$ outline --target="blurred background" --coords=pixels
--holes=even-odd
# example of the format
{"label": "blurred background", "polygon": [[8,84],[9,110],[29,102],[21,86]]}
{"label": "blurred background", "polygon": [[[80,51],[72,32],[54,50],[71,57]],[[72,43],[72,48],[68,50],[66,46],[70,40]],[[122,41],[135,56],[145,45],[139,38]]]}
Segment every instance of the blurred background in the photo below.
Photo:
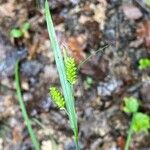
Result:
{"label": "blurred background", "polygon": [[[68,53],[74,57],[78,65],[89,56],[92,55],[80,68],[77,85],[75,87],[76,108],[78,116],[80,144],[82,150],[123,150],[131,117],[123,112],[123,98],[127,96],[133,96],[140,100],[140,111],[149,115],[150,113],[150,22],[150,0],[53,0],[49,0],[49,4],[51,11],[60,47],[64,44],[68,49]],[[60,111],[53,103],[49,94],[49,86],[54,85],[60,87],[59,79],[56,68],[53,54],[46,26],[43,7],[44,0],[0,0],[0,150],[34,150],[23,120],[16,94],[14,71],[16,60],[20,59],[20,72],[22,93],[26,106],[29,115],[32,120],[33,128],[41,144],[41,150],[55,150],[54,146],[59,150],[75,150],[75,146],[73,140],[73,135],[68,122],[68,119],[64,111]],[[145,132],[134,134],[131,146],[131,150],[150,150],[150,134]],[[147,59],[148,62],[140,64],[140,59]],[[96,50],[102,50],[95,54]]]}

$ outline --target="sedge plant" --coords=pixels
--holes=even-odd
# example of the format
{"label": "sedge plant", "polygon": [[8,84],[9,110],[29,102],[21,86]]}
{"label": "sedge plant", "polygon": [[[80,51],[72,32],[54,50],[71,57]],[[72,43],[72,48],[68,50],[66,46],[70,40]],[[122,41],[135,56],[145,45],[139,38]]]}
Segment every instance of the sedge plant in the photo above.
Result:
{"label": "sedge plant", "polygon": [[27,113],[24,101],[22,96],[20,83],[19,70],[19,61],[17,61],[16,64],[15,70],[15,74],[16,90],[18,99],[21,111],[22,111],[22,115],[28,131],[32,141],[33,145],[35,149],[36,150],[40,150],[40,146],[37,140],[33,130],[32,127],[31,122]]}
{"label": "sedge plant", "polygon": [[45,13],[47,25],[49,36],[51,42],[57,69],[58,71],[58,72],[63,93],[63,94],[55,87],[50,87],[50,93],[53,100],[58,107],[66,110],[69,120],[70,125],[74,134],[74,138],[76,146],[76,150],[80,150],[78,139],[78,133],[77,116],[75,108],[74,97],[74,90],[73,85],[75,84],[76,80],[76,74],[77,68],[75,64],[74,58],[68,56],[64,50],[64,56],[63,56],[57,40],[55,31],[49,8],[48,1],[46,0],[45,3]]}
{"label": "sedge plant", "polygon": [[125,97],[124,100],[125,105],[123,109],[124,111],[125,112],[132,115],[132,119],[130,124],[130,128],[129,128],[126,142],[124,150],[129,150],[129,147],[132,139],[132,135],[133,133],[137,133],[143,131],[147,132],[150,127],[150,116],[149,116],[146,114],[138,111],[139,107],[139,102],[136,98],[132,97]]}

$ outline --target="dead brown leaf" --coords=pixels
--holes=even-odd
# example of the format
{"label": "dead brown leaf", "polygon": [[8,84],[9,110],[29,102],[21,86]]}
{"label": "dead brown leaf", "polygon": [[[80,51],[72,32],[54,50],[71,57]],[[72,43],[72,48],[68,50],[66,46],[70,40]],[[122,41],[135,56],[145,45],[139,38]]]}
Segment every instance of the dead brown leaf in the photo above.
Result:
{"label": "dead brown leaf", "polygon": [[13,143],[15,143],[15,144],[21,141],[22,141],[23,137],[22,132],[22,127],[15,127],[12,132],[13,138]]}
{"label": "dead brown leaf", "polygon": [[122,8],[125,15],[128,19],[136,20],[141,18],[143,15],[139,8],[138,8],[133,5],[123,5],[123,7]]}
{"label": "dead brown leaf", "polygon": [[74,36],[68,38],[68,44],[69,48],[71,51],[71,53],[74,57],[77,62],[78,63],[84,59],[85,59],[85,55],[84,50],[86,46],[86,36],[84,35],[80,35],[76,37],[72,37]]}
{"label": "dead brown leaf", "polygon": [[125,140],[123,136],[119,136],[121,137],[118,137],[117,142],[121,150],[124,150],[125,144]]}
{"label": "dead brown leaf", "polygon": [[140,24],[139,24],[136,30],[136,34],[138,39],[143,41],[143,42],[145,45],[146,46],[150,48],[150,21],[149,20],[144,22]]}

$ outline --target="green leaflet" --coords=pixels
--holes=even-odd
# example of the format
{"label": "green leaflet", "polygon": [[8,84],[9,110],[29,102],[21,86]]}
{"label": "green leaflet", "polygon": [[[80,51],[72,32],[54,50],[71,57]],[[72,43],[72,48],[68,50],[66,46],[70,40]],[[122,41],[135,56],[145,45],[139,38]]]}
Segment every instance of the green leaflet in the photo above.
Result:
{"label": "green leaflet", "polygon": [[65,60],[65,65],[66,71],[67,79],[71,84],[75,84],[77,80],[77,69],[76,64],[74,58],[70,57],[66,57]]}
{"label": "green leaflet", "polygon": [[139,112],[137,112],[134,116],[133,121],[132,128],[134,132],[147,131],[148,131],[149,128],[150,130],[150,117],[146,114]]}
{"label": "green leaflet", "polygon": [[59,90],[55,87],[51,87],[50,90],[50,94],[54,103],[60,108],[63,109],[65,107],[65,103],[63,95],[61,94]]}
{"label": "green leaflet", "polygon": [[148,58],[141,58],[139,61],[139,69],[141,70],[146,69],[150,67],[150,59]]}
{"label": "green leaflet", "polygon": [[138,111],[139,107],[139,103],[137,99],[133,97],[125,97],[124,99],[125,105],[123,109],[124,109],[124,112],[129,113],[134,113]]}

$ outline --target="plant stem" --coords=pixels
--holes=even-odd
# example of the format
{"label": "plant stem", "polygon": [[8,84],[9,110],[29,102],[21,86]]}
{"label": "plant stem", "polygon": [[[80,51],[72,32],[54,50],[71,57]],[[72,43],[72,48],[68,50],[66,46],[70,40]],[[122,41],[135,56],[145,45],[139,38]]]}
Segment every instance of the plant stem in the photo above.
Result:
{"label": "plant stem", "polygon": [[[47,0],[45,2],[45,14],[46,18],[47,26],[48,31],[50,40],[51,40],[52,47],[54,54],[55,59],[58,72],[64,97],[65,98],[66,108],[68,113],[69,121],[70,119],[70,124],[74,134],[75,138],[78,139],[77,135],[78,135],[77,117],[75,109],[74,98],[74,96],[72,90],[71,85],[68,81],[67,79],[65,67],[63,57],[57,40],[53,23],[50,12],[48,2]],[[77,150],[79,150],[78,148]]]}
{"label": "plant stem", "polygon": [[[58,150],[58,145],[57,145],[55,140],[52,135],[49,135],[49,139],[53,142],[52,143],[53,150]],[[48,128],[46,127],[44,127],[46,126],[42,124],[38,119],[34,118],[33,121],[39,125],[39,126],[45,130]]]}
{"label": "plant stem", "polygon": [[129,146],[132,138],[133,131],[132,126],[133,126],[133,122],[135,114],[135,112],[132,117],[131,124],[130,122],[130,127],[128,133],[126,142],[125,147],[125,149],[123,150],[129,150]]}
{"label": "plant stem", "polygon": [[21,92],[20,82],[19,73],[19,62],[17,59],[15,70],[15,74],[16,90],[17,94],[19,103],[20,105],[20,109],[21,109],[25,124],[26,124],[27,128],[31,138],[33,144],[35,148],[35,150],[40,150],[40,146],[37,140],[31,125],[31,123],[27,113],[23,99]]}
{"label": "plant stem", "polygon": [[105,49],[106,48],[110,46],[108,44],[106,45],[102,48],[99,49],[92,54],[89,55],[85,60],[81,61],[79,65],[78,66],[78,71],[90,58],[100,52],[102,52],[103,53]]}
{"label": "plant stem", "polygon": [[78,134],[76,138],[75,136],[75,140],[76,150],[80,150],[79,142],[78,138]]}

